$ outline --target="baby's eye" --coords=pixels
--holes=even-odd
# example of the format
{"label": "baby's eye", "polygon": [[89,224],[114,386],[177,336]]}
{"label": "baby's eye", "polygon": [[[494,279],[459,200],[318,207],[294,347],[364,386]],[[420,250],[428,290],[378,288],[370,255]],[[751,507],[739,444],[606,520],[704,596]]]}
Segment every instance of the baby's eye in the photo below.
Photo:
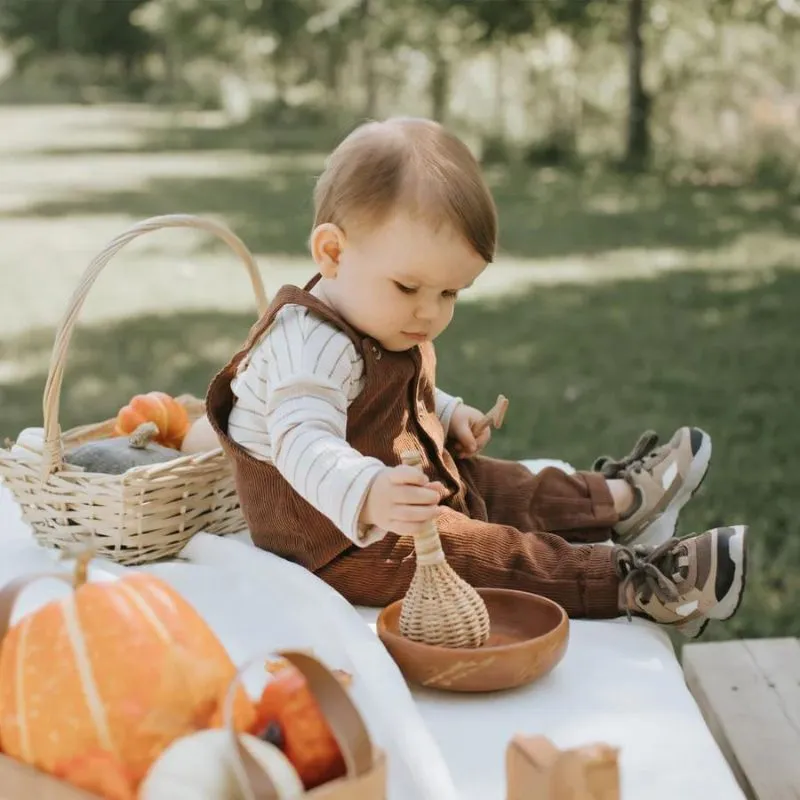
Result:
{"label": "baby's eye", "polygon": [[402,293],[411,295],[416,293],[418,289],[411,287],[407,286],[395,281],[395,285]]}
{"label": "baby's eye", "polygon": [[442,292],[442,296],[448,298],[456,298],[458,295],[458,290],[446,290]]}

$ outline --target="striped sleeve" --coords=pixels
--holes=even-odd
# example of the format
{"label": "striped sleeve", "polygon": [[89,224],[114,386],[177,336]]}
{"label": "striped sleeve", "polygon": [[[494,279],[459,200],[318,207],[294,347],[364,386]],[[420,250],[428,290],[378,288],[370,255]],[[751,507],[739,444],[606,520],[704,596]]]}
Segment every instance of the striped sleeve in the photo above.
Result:
{"label": "striped sleeve", "polygon": [[452,396],[438,388],[435,388],[435,411],[447,435],[453,413],[458,406],[463,402],[461,398]]}
{"label": "striped sleeve", "polygon": [[[303,307],[287,306],[280,313],[237,381],[237,397],[241,399],[241,407],[236,416],[231,412],[229,430],[236,424],[238,440],[256,456],[271,460],[294,489],[358,545],[365,546],[383,537],[386,533],[374,528],[366,530],[358,521],[368,491],[377,473],[385,466],[380,460],[364,456],[346,442],[347,409],[363,387],[363,361],[348,336]],[[259,418],[255,433],[247,428],[255,422],[255,415]]]}

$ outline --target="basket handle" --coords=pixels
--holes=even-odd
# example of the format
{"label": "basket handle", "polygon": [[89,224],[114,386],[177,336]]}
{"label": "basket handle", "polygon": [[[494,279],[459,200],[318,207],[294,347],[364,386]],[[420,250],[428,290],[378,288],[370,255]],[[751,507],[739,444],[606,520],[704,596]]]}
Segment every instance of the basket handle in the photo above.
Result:
{"label": "basket handle", "polygon": [[[301,673],[306,680],[310,691],[317,702],[341,751],[346,767],[346,777],[356,778],[368,773],[375,766],[375,753],[369,733],[357,708],[338,678],[319,660],[305,652],[292,650],[285,650],[276,652]],[[274,800],[279,796],[270,776],[243,745],[232,724],[232,699],[239,680],[249,664],[239,670],[231,685],[226,701],[227,728],[232,738],[237,757],[233,760],[240,786],[248,800]]]}
{"label": "basket handle", "polygon": [[143,234],[166,228],[192,228],[210,232],[227,244],[242,261],[249,274],[257,305],[259,316],[265,312],[268,302],[262,279],[253,256],[241,239],[225,226],[213,220],[186,214],[173,214],[153,217],[142,221],[115,237],[89,264],[72,296],[58,329],[53,347],[43,401],[44,435],[44,449],[42,466],[44,480],[62,463],[62,449],[60,425],[58,419],[65,361],[76,319],[95,280],[114,255],[129,243]]}

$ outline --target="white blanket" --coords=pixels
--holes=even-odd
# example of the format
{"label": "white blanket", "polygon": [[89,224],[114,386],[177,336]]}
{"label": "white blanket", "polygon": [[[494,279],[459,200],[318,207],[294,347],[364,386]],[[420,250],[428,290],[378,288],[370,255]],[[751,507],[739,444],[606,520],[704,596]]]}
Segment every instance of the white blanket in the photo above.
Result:
{"label": "white blanket", "polygon": [[[333,590],[305,570],[242,542],[247,535],[221,538],[200,533],[183,551],[183,560],[146,567],[174,585],[205,617],[237,663],[284,647],[310,647],[330,665],[354,673],[353,694],[377,743],[389,752],[391,800],[502,800],[505,796],[504,754],[507,742],[516,733],[544,733],[562,747],[602,740],[620,748],[623,796],[632,800],[707,800],[737,800],[743,796],[683,682],[682,672],[666,635],[648,623],[572,621],[568,654],[551,675],[534,685],[512,692],[481,696],[452,695],[409,688],[370,627],[377,611],[353,608]],[[0,584],[19,574],[52,569],[58,562],[58,554],[35,545],[7,491],[0,486]],[[34,585],[22,596],[16,617],[63,593],[64,587],[49,581]],[[127,570],[104,561],[93,570],[92,579],[110,578]]]}

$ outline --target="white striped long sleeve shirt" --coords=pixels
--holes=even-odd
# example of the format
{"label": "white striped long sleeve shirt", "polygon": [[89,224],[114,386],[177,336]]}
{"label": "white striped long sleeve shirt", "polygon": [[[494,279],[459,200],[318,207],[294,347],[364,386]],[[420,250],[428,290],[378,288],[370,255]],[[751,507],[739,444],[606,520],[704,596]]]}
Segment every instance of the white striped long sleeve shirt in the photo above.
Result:
{"label": "white striped long sleeve shirt", "polygon": [[[287,305],[281,309],[267,332],[245,360],[231,386],[235,398],[227,429],[230,437],[256,458],[271,462],[296,491],[358,545],[365,546],[383,537],[386,532],[376,528],[366,529],[359,524],[359,516],[373,479],[385,465],[378,459],[362,455],[346,442],[347,410],[364,387],[364,364],[351,339],[343,332],[303,306]],[[462,400],[436,389],[436,413],[447,431],[454,409]]]}

